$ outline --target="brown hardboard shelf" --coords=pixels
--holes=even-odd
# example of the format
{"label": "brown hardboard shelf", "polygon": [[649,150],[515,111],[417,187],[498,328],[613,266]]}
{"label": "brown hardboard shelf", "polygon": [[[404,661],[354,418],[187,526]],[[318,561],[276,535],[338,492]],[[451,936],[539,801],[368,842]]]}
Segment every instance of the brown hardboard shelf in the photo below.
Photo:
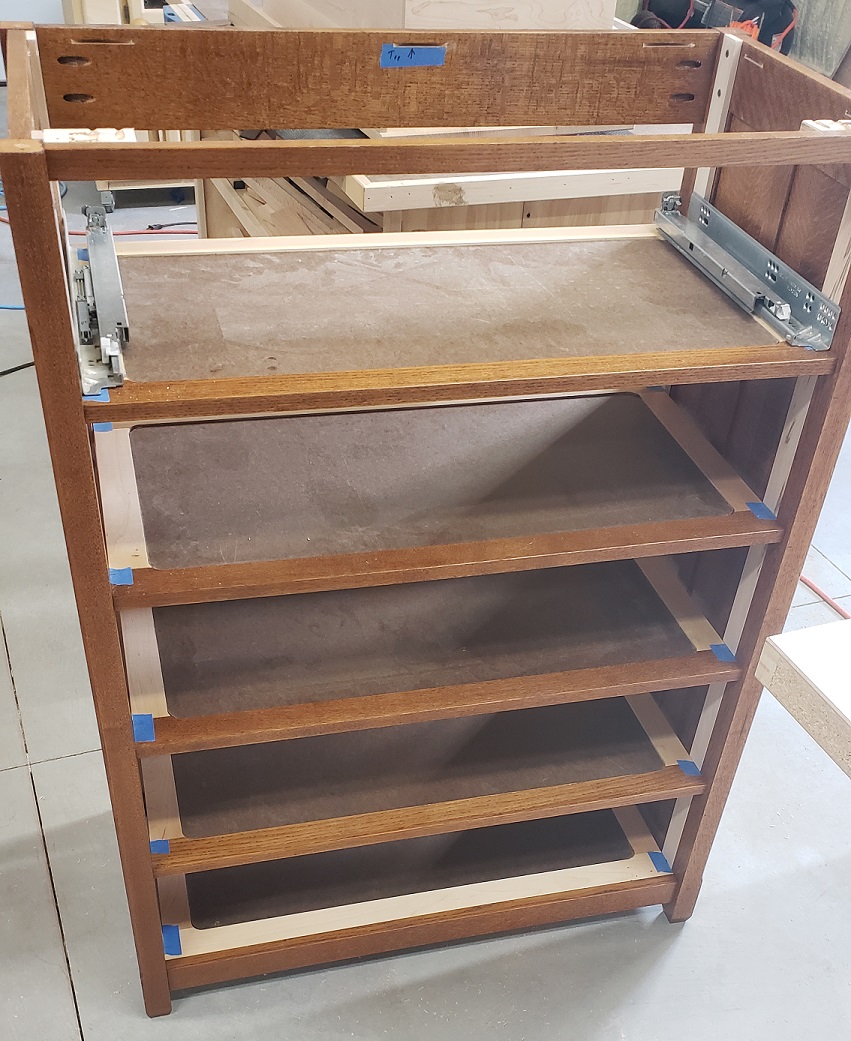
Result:
{"label": "brown hardboard shelf", "polygon": [[723,641],[684,591],[669,560],[655,558],[640,562],[624,561],[407,584],[163,608],[125,610],[120,614],[132,707],[137,716],[151,716],[152,739],[136,743],[141,759],[200,749],[222,748],[511,710],[728,681],[739,676],[739,666],[717,654]]}
{"label": "brown hardboard shelf", "polygon": [[760,501],[667,393],[656,391],[400,410],[115,428],[94,434],[110,566],[132,570],[132,582],[113,587],[118,608],[153,607],[417,581],[777,542],[782,534],[778,523],[759,509]]}
{"label": "brown hardboard shelf", "polygon": [[[178,989],[662,903],[671,921],[688,918],[758,699],[754,668],[763,639],[783,623],[846,425],[849,381],[849,135],[801,123],[846,117],[851,94],[751,41],[720,32],[450,33],[443,67],[384,70],[376,59],[385,37],[369,32],[134,30],[0,29],[10,81],[10,142],[0,142],[0,157],[148,1013],[166,1014]],[[101,400],[82,400],[57,181],[261,178],[685,168],[685,181],[843,308],[830,351],[795,348],[740,310],[647,227],[521,230],[166,243],[122,243],[118,252],[131,329],[126,381]],[[473,126],[692,124],[696,133],[624,137],[125,143],[55,139],[55,128],[148,127]],[[234,74],[211,91],[208,70],[226,67]]]}
{"label": "brown hardboard shelf", "polygon": [[122,244],[119,257],[133,339],[126,353],[128,383],[110,392],[108,401],[86,403],[86,415],[93,421],[135,422],[467,400],[751,378],[768,378],[831,371],[833,356],[783,344],[772,330],[742,311],[648,226],[382,236],[380,244],[350,236]]}

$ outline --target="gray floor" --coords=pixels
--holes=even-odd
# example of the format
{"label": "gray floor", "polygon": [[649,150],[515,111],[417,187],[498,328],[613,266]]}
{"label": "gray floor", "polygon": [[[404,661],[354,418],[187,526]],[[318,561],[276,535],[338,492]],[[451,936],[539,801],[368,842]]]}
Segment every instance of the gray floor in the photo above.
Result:
{"label": "gray floor", "polygon": [[[172,1017],[152,1023],[144,1017],[105,784],[33,371],[27,367],[0,377],[0,615],[5,643],[0,655],[0,1035],[13,1041],[270,1038],[435,1041],[463,1037],[531,1041],[663,1041],[681,1036],[691,1041],[799,1041],[800,1037],[847,1038],[851,1021],[851,897],[851,784],[771,698],[764,698],[709,867],[695,918],[674,928],[655,910],[498,939],[220,988],[179,998]],[[851,446],[849,440],[806,568],[812,578],[851,608]],[[0,372],[28,362],[30,355],[22,314],[0,310]],[[835,619],[832,610],[801,586],[788,624],[794,628]],[[20,302],[8,230],[0,224],[0,304]],[[122,227],[145,226],[149,211],[121,212]],[[170,219],[192,219],[182,207]]]}

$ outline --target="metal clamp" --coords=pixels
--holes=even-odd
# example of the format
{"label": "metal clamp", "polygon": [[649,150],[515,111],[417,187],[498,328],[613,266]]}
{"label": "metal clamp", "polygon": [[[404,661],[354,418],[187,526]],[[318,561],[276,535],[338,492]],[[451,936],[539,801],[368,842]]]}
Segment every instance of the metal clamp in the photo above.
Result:
{"label": "metal clamp", "polygon": [[87,249],[77,254],[80,264],[73,273],[74,300],[79,342],[78,350],[83,394],[95,394],[108,387],[122,386],[125,376],[123,350],[130,340],[129,325],[114,240],[107,221],[107,214],[114,211],[114,200],[111,193],[101,193],[102,205],[84,207],[83,212],[87,219]]}
{"label": "metal clamp", "polygon": [[655,215],[655,223],[662,234],[675,248],[745,310],[763,320],[793,345],[823,351],[830,348],[840,311],[837,305],[716,209],[698,194],[692,196],[687,219],[680,211],[681,199],[675,194],[663,197],[662,205]]}

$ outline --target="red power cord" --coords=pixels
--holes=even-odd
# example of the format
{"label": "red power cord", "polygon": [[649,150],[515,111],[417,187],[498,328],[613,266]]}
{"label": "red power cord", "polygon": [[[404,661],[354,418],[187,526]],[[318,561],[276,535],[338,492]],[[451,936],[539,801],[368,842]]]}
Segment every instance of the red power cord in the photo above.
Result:
{"label": "red power cord", "polygon": [[827,594],[806,576],[802,575],[800,577],[801,583],[808,587],[839,615],[846,619],[851,619],[851,614],[834,599]]}

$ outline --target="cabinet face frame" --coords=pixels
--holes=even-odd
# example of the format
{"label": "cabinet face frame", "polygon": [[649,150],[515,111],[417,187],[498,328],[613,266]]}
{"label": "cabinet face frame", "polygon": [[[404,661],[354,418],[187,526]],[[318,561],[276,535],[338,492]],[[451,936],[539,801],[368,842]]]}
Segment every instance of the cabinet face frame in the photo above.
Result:
{"label": "cabinet face frame", "polygon": [[[781,540],[761,552],[761,567],[747,567],[753,591],[749,613],[736,612],[729,624],[741,629],[737,657],[744,674],[711,700],[717,711],[702,763],[706,789],[681,810],[682,830],[671,875],[531,900],[482,908],[473,915],[397,923],[382,938],[369,931],[356,938],[324,935],[291,952],[263,943],[230,959],[214,952],[181,969],[164,957],[159,904],[149,845],[150,833],[133,736],[122,646],[108,574],[89,428],[98,414],[80,400],[60,211],[53,183],[60,179],[196,177],[330,173],[379,172],[510,169],[669,167],[719,167],[716,192],[725,193],[725,173],[743,167],[797,164],[797,172],[827,177],[847,193],[851,140],[840,133],[812,134],[796,130],[803,118],[841,118],[851,99],[850,93],[747,40],[742,47],[744,75],[733,87],[729,121],[750,128],[765,97],[787,105],[771,128],[626,141],[493,141],[297,146],[281,143],[62,144],[45,146],[31,135],[38,130],[41,89],[34,47],[41,41],[22,28],[9,28],[4,39],[13,92],[14,132],[22,136],[0,144],[0,164],[13,228],[56,481],[107,770],[146,1003],[151,1015],[170,1011],[170,989],[299,965],[660,902],[675,921],[691,914],[707,856],[757,702],[756,658],[766,636],[778,629],[787,611],[838,452],[848,416],[851,380],[847,346],[851,331],[851,290],[844,284],[847,219],[839,224],[839,252],[828,265],[843,311],[831,353],[815,372],[799,367],[797,392],[787,414],[787,427],[798,447],[770,469],[769,485],[777,499]],[[805,192],[788,183],[776,233],[787,244]],[[42,113],[62,107],[48,82]],[[191,76],[201,79],[206,58],[199,43]],[[74,40],[72,30],[51,30],[53,40]],[[255,46],[248,36],[236,38],[242,48]],[[753,79],[765,84],[760,103]]]}

